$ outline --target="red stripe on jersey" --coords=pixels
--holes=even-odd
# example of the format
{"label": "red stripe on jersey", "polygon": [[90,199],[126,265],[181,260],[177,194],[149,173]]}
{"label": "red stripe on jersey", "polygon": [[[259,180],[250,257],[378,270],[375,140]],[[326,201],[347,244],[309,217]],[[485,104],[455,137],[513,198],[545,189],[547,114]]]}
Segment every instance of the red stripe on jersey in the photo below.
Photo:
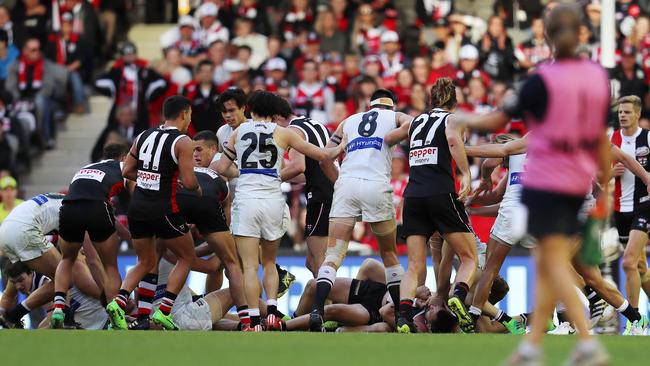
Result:
{"label": "red stripe on jersey", "polygon": [[[614,209],[616,212],[620,212],[620,202],[622,194],[621,177],[615,177],[614,202]],[[613,144],[620,148],[622,143],[622,139],[621,130],[619,129],[612,134],[611,141]]]}
{"label": "red stripe on jersey", "polygon": [[108,201],[110,201],[112,198],[114,196],[121,192],[125,187],[124,188],[124,184],[123,180],[113,185],[110,190],[109,193],[107,200]]}
{"label": "red stripe on jersey", "polygon": [[178,213],[179,209],[177,204],[176,195],[178,180],[179,175],[179,171],[177,169],[172,178],[171,196],[171,200],[172,212],[174,213]]}

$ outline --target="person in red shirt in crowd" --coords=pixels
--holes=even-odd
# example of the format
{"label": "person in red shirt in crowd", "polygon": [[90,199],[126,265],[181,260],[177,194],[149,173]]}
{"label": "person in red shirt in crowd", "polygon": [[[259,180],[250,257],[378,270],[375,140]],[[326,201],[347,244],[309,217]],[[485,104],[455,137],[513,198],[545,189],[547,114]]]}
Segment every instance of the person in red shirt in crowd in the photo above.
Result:
{"label": "person in red shirt in crowd", "polygon": [[489,86],[490,82],[490,77],[483,71],[479,67],[479,51],[474,45],[466,45],[461,48],[459,54],[460,61],[459,62],[459,69],[457,72],[454,80],[456,85],[462,88],[467,87],[469,80],[474,77],[481,77],[485,82],[485,84]]}
{"label": "person in red shirt in crowd", "polygon": [[415,82],[419,84],[425,85],[429,79],[430,68],[429,65],[430,63],[428,58],[423,56],[418,56],[413,59],[411,64],[411,68],[415,79]]}
{"label": "person in red shirt in crowd", "polygon": [[452,79],[456,76],[456,69],[449,61],[444,42],[438,41],[432,46],[432,52],[431,67],[426,85],[429,89],[439,78],[448,77]]}
{"label": "person in red shirt in crowd", "polygon": [[280,32],[285,40],[293,40],[297,35],[303,31],[307,31],[312,29],[315,17],[309,5],[309,0],[291,0],[291,8],[285,14],[280,25]]}
{"label": "person in red shirt in crowd", "polygon": [[376,25],[376,14],[371,5],[367,3],[359,5],[352,35],[351,50],[360,52],[362,55],[379,54],[381,50],[381,40],[382,28]]}
{"label": "person in red shirt in crowd", "polygon": [[293,69],[299,79],[303,77],[300,73],[303,67],[303,64],[307,61],[315,61],[318,65],[322,60],[320,45],[320,39],[317,34],[313,32],[306,33],[306,42],[298,46],[302,48],[300,51],[300,56],[293,61]]}
{"label": "person in red shirt in crowd", "polygon": [[343,102],[336,102],[332,110],[332,115],[330,121],[326,125],[326,127],[332,135],[335,132],[341,122],[346,119],[349,115],[347,105]]}
{"label": "person in red shirt in crowd", "polygon": [[318,75],[317,63],[311,60],[307,60],[302,64],[301,81],[292,91],[292,95],[291,99],[297,116],[302,115],[318,121],[328,121],[333,106],[335,101],[333,92],[319,80]]}
{"label": "person in red shirt in crowd", "polygon": [[472,77],[469,81],[467,88],[467,104],[469,104],[473,113],[482,114],[489,112],[494,109],[494,108],[487,103],[488,101],[487,87],[484,80],[480,77]]}
{"label": "person in red shirt in crowd", "polygon": [[179,19],[178,25],[179,29],[180,39],[173,44],[173,47],[179,49],[182,55],[182,59],[181,60],[184,66],[195,67],[198,63],[206,58],[203,47],[199,39],[195,37],[196,28],[197,28],[196,22],[192,16],[184,16]]}
{"label": "person in red shirt in crowd", "polygon": [[533,20],[531,25],[532,35],[531,39],[519,45],[515,50],[515,56],[517,57],[520,67],[526,70],[531,68],[551,57],[551,50],[545,37],[544,21],[540,17]]}
{"label": "person in red shirt in crowd", "polygon": [[354,14],[352,10],[348,5],[348,0],[331,0],[330,5],[335,17],[338,31],[346,34],[350,31],[352,22],[351,20],[354,18]]}
{"label": "person in red shirt in crowd", "polygon": [[203,47],[208,47],[210,42],[214,42],[214,40],[218,39],[224,42],[228,42],[230,33],[228,28],[221,24],[221,23],[217,18],[219,9],[214,3],[204,3],[195,11],[195,16],[199,21],[199,26],[198,37]]}
{"label": "person in red shirt in crowd", "polygon": [[285,60],[278,57],[267,60],[264,66],[264,76],[265,90],[272,92],[277,92],[279,83],[286,78],[287,65]]}
{"label": "person in red shirt in crowd", "polygon": [[409,110],[409,114],[417,116],[418,114],[422,113],[426,110],[428,101],[428,92],[426,88],[423,84],[417,83],[413,85],[410,99],[408,108]]}
{"label": "person in red shirt in crowd", "polygon": [[399,35],[394,31],[386,31],[381,35],[382,51],[379,57],[382,67],[383,87],[390,89],[396,85],[397,74],[404,68],[404,56],[400,51]]}
{"label": "person in red shirt in crowd", "polygon": [[356,79],[352,88],[351,97],[347,99],[348,115],[366,111],[369,109],[370,98],[373,92],[378,88],[378,84],[374,78],[363,75]]}
{"label": "person in red shirt in crowd", "polygon": [[403,69],[398,73],[397,78],[397,82],[395,86],[391,89],[394,93],[398,100],[397,109],[400,110],[410,105],[412,90],[414,83],[414,77],[412,71],[409,69]]}
{"label": "person in red shirt in crowd", "polygon": [[341,79],[341,87],[345,89],[350,89],[350,87],[357,78],[361,75],[361,71],[359,65],[359,57],[355,54],[346,54],[344,58],[344,71],[343,75]]}
{"label": "person in red shirt in crowd", "polygon": [[406,248],[404,240],[401,234],[402,220],[402,214],[404,199],[404,191],[408,183],[408,174],[406,174],[408,165],[407,162],[407,157],[402,147],[398,145],[394,148],[393,153],[391,169],[391,175],[390,184],[393,190],[393,194],[392,195],[396,213],[398,254],[406,254]]}
{"label": "person in red shirt in crowd", "polygon": [[192,138],[197,131],[209,130],[216,133],[218,129],[223,123],[217,105],[216,101],[219,95],[217,87],[212,80],[213,72],[213,66],[210,61],[204,60],[199,63],[196,68],[193,80],[184,87],[181,94],[187,98],[192,102],[192,119],[187,134]]}
{"label": "person in red shirt in crowd", "polygon": [[379,87],[383,87],[383,81],[381,76],[383,72],[383,69],[380,57],[377,55],[369,55],[364,58],[363,65],[363,74],[376,80],[376,82]]}

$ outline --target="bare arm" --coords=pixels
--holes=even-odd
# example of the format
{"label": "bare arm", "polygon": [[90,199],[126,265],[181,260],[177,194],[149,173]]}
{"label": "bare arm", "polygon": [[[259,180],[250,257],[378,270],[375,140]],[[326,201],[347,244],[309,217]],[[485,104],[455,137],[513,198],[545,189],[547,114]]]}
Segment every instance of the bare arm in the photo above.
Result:
{"label": "bare arm", "polygon": [[472,157],[495,158],[504,158],[511,155],[524,154],[527,150],[528,134],[523,137],[504,144],[488,144],[477,146],[467,147],[466,150],[468,156]]}
{"label": "bare arm", "polygon": [[489,205],[497,203],[501,201],[504,195],[507,185],[508,177],[506,174],[499,182],[499,183],[495,189],[485,193],[486,194],[478,194],[474,195],[471,199],[470,204],[485,205]]}
{"label": "bare arm", "polygon": [[479,216],[496,217],[498,214],[500,203],[481,207],[471,207],[467,208],[468,214],[474,216]]}
{"label": "bare arm", "polygon": [[[281,180],[286,181],[290,180],[298,176],[304,172],[306,168],[306,163],[305,156],[299,152],[295,149],[291,149],[289,152],[289,161],[284,167],[281,171]],[[301,139],[305,140],[305,137],[302,131],[289,127],[288,130],[298,135]]]}
{"label": "bare arm", "polygon": [[626,154],[622,150],[616,146],[612,144],[611,149],[612,159],[621,163],[636,176],[643,181],[643,182],[647,187],[650,186],[650,175],[645,170],[637,161],[637,160]]}
{"label": "bare arm", "polygon": [[486,131],[493,131],[503,127],[511,120],[510,116],[502,111],[496,111],[481,115],[473,115],[462,113],[458,113],[453,115],[454,118],[458,123],[475,130]]}
{"label": "bare arm", "polygon": [[471,174],[469,169],[469,165],[463,142],[462,135],[463,128],[452,120],[450,120],[445,128],[445,132],[450,152],[458,168],[462,174],[462,178],[458,195],[461,200],[465,198],[471,192]]}
{"label": "bare arm", "polygon": [[404,123],[399,127],[393,130],[386,134],[384,140],[387,144],[391,146],[399,143],[408,137],[409,129],[410,129],[411,121],[409,121]]}
{"label": "bare arm", "polygon": [[183,187],[190,191],[196,191],[201,197],[202,192],[194,171],[193,150],[193,146],[192,141],[188,138],[183,137],[179,139],[175,146],[176,151],[176,155],[178,158],[178,165],[179,171],[182,181]]}
{"label": "bare arm", "polygon": [[137,181],[137,171],[138,155],[137,146],[140,135],[135,140],[124,162],[122,170],[122,174],[124,178],[133,181]]}
{"label": "bare arm", "polygon": [[17,303],[18,296],[18,292],[16,289],[14,284],[9,280],[5,289],[0,299],[0,315],[4,315],[5,312],[13,308]]}
{"label": "bare arm", "polygon": [[239,171],[234,163],[237,157],[235,151],[230,148],[235,146],[238,130],[234,130],[230,137],[229,141],[222,154],[217,164],[216,168],[218,173],[223,176],[229,178],[235,178],[239,175]]}
{"label": "bare arm", "polygon": [[277,127],[274,133],[274,136],[280,145],[280,146],[285,145],[288,147],[295,149],[299,152],[311,158],[319,161],[336,159],[343,151],[345,147],[345,137],[338,146],[332,147],[320,148],[303,140],[301,137],[290,131],[285,128]]}

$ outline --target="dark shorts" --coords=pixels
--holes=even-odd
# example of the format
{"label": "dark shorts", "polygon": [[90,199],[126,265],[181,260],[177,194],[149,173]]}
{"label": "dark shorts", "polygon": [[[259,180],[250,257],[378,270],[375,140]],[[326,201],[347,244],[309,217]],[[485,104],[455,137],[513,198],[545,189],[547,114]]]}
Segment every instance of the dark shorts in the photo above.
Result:
{"label": "dark shorts", "polygon": [[115,231],[115,218],[113,212],[112,206],[106,202],[102,201],[78,200],[80,201],[67,201],[61,206],[59,214],[59,234],[65,241],[73,243],[83,243],[86,231],[93,242],[102,242],[107,240]]}
{"label": "dark shorts", "polygon": [[524,188],[522,192],[521,201],[528,209],[528,233],[538,239],[550,235],[560,234],[571,236],[579,234],[582,225],[579,220],[579,212],[585,200],[585,196],[574,196],[542,191]]}
{"label": "dark shorts", "polygon": [[440,194],[427,197],[408,197],[404,199],[403,218],[403,235],[406,237],[414,235],[420,235],[430,237],[433,233],[437,231],[443,234],[462,232],[472,232],[467,214],[463,205],[457,198],[455,194]]}
{"label": "dark shorts", "polygon": [[643,207],[634,212],[614,212],[614,218],[619,237],[619,242],[626,245],[629,238],[629,234],[631,230],[638,230],[646,233],[650,233],[650,207]]}
{"label": "dark shorts", "polygon": [[348,302],[350,304],[360,304],[369,312],[370,318],[368,325],[378,323],[383,321],[379,311],[382,306],[382,300],[387,291],[387,288],[385,284],[367,280],[360,281],[360,280],[353,279],[351,283]]}
{"label": "dark shorts", "polygon": [[228,227],[221,203],[215,198],[184,195],[178,195],[177,200],[181,213],[187,222],[196,225],[199,232],[203,235],[219,232],[230,231]]}
{"label": "dark shorts", "polygon": [[315,202],[307,204],[306,211],[305,238],[312,236],[328,236],[329,222],[329,215],[331,207],[331,203],[322,203]]}
{"label": "dark shorts", "polygon": [[190,230],[184,219],[180,213],[170,213],[166,215],[154,218],[141,219],[132,215],[128,216],[129,229],[133,239],[137,239],[155,237],[163,239],[171,239],[183,236],[185,234]]}

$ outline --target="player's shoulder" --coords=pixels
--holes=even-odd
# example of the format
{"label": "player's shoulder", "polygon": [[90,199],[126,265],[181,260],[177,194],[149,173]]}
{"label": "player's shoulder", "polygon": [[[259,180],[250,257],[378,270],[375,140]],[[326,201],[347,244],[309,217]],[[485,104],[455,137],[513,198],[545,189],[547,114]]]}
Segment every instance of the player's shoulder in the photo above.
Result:
{"label": "player's shoulder", "polygon": [[219,178],[219,177],[218,173],[213,170],[209,168],[203,167],[194,167],[194,169],[195,173],[204,174],[208,176],[213,179],[215,179]]}

